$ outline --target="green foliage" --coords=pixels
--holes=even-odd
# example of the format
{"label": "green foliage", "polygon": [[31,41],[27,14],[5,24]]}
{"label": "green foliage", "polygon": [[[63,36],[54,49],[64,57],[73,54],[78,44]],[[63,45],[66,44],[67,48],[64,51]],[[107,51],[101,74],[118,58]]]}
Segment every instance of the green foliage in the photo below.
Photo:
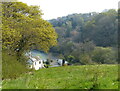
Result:
{"label": "green foliage", "polygon": [[70,63],[74,63],[75,57],[71,55],[70,55],[68,56],[67,57],[67,61]]}
{"label": "green foliage", "polygon": [[7,51],[3,51],[2,54],[2,79],[13,79],[18,77],[22,74],[28,71],[28,70],[25,66],[25,65],[17,61],[17,56],[14,56],[16,55],[12,53],[12,55],[10,55]]}
{"label": "green foliage", "polygon": [[[72,14],[65,17],[62,17],[57,19],[49,20],[53,25],[56,30],[57,34],[58,32],[58,36],[61,35],[63,35],[57,39],[61,41],[59,42],[70,39],[69,40],[74,42],[77,43],[83,42],[87,40],[93,41],[97,46],[115,46],[117,43],[117,36],[118,16],[117,11],[113,9],[111,9],[106,12],[98,13],[94,12],[81,14]],[[59,35],[59,30],[61,32]]]}
{"label": "green foliage", "polygon": [[69,66],[57,67],[46,69],[42,69],[34,72],[30,74],[25,74],[21,77],[14,80],[3,80],[3,89],[92,89],[118,89],[118,65],[84,65],[82,66]]}
{"label": "green foliage", "polygon": [[[84,64],[91,64],[92,61],[92,64],[100,63],[116,63],[116,60],[117,56],[116,51],[112,48],[116,48],[117,42],[117,34],[118,18],[117,11],[113,9],[111,9],[105,12],[99,13],[94,12],[81,14],[73,14],[63,17],[57,19],[49,20],[53,25],[55,29],[58,34],[58,46],[51,49],[51,51],[53,54],[55,53],[59,55],[61,55],[61,54],[67,59],[69,55],[74,56],[75,59],[73,61],[74,63],[78,62]],[[97,49],[93,49],[97,46],[104,48],[105,47],[105,50],[101,49],[98,49],[97,55],[95,52]],[[109,49],[111,50],[106,49],[108,47],[114,47]]]}
{"label": "green foliage", "polygon": [[3,65],[2,63],[3,69],[3,74],[2,78],[4,79],[9,78],[15,78],[28,71],[26,67],[26,59],[24,53],[26,53],[26,51],[34,49],[38,49],[48,52],[49,48],[56,45],[57,43],[57,35],[54,29],[50,23],[42,19],[41,16],[42,15],[41,11],[38,6],[28,6],[27,4],[20,2],[3,2],[2,5],[2,45],[3,53],[2,57]]}
{"label": "green foliage", "polygon": [[96,62],[104,64],[102,63],[112,63],[110,64],[115,63],[116,63],[117,55],[115,55],[115,52],[118,52],[113,50],[113,49],[108,47],[106,48],[100,47],[96,47],[92,54],[92,60]]}
{"label": "green foliage", "polygon": [[91,57],[87,54],[83,54],[79,56],[81,57],[79,58],[81,63],[84,64],[92,64],[92,61]]}
{"label": "green foliage", "polygon": [[71,63],[81,62],[80,61],[83,54],[88,55],[90,58],[91,56],[91,54],[94,49],[95,46],[92,41],[86,41],[83,43],[74,43],[71,41],[66,41],[64,42],[53,49],[51,49],[51,52],[54,53],[58,53],[59,57],[61,54],[63,56],[63,60],[64,58],[65,60],[70,62]]}
{"label": "green foliage", "polygon": [[18,54],[22,54],[24,51],[34,49],[38,49],[42,50],[46,52],[48,51],[50,47],[55,46],[57,42],[56,40],[57,38],[57,34],[56,34],[54,29],[51,24],[41,18],[42,13],[41,12],[38,6],[27,6],[27,4],[20,2],[3,2],[2,7],[2,14],[3,14],[2,18],[3,22],[2,20],[3,26],[2,24],[2,29],[3,35],[2,33],[3,39],[2,37],[3,45],[3,49],[11,49],[13,51],[17,52]]}

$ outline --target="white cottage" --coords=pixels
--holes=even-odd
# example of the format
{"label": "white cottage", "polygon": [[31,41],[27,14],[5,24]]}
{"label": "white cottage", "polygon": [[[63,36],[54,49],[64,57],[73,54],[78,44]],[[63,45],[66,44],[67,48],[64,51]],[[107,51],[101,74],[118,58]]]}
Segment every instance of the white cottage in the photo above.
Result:
{"label": "white cottage", "polygon": [[32,65],[30,65],[30,68],[35,68],[33,69],[38,70],[42,68],[45,68],[43,63],[43,59],[42,61],[39,56],[35,57],[29,56],[30,60],[32,61]]}

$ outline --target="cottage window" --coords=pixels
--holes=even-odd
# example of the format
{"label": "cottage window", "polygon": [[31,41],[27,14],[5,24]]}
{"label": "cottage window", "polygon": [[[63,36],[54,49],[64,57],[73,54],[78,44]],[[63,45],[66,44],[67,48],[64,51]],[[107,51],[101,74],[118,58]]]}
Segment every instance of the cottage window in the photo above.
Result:
{"label": "cottage window", "polygon": [[40,60],[39,63],[40,64],[41,64]]}

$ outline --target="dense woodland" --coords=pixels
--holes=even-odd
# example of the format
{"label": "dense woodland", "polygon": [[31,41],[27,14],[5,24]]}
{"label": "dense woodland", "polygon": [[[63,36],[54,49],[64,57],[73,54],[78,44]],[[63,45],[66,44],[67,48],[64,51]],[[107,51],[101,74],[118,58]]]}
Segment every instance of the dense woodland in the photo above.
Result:
{"label": "dense woodland", "polygon": [[95,12],[79,14],[73,14],[55,19],[49,20],[50,23],[52,23],[55,29],[58,34],[58,46],[56,47],[51,48],[51,52],[59,57],[69,61],[71,60],[73,64],[74,63],[88,64],[99,63],[116,63],[117,55],[117,41],[118,15],[116,10],[112,9],[108,10],[104,10],[106,11],[99,13]]}

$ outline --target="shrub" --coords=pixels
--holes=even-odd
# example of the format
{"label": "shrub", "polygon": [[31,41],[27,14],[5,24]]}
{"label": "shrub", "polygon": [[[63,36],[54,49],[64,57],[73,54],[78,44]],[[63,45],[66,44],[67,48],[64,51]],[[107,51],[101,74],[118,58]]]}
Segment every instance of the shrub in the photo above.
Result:
{"label": "shrub", "polygon": [[24,66],[21,62],[17,61],[17,56],[13,55],[10,55],[6,52],[8,51],[3,51],[2,54],[2,79],[10,79],[18,77],[23,73],[27,72],[28,70],[25,65]]}
{"label": "shrub", "polygon": [[92,62],[91,57],[87,54],[82,54],[82,56],[81,54],[79,58],[81,63],[84,64],[92,64]]}
{"label": "shrub", "polygon": [[116,57],[114,49],[113,51],[112,48],[106,47],[108,48],[100,47],[96,47],[92,54],[92,61],[96,61],[95,62],[104,64],[105,63],[111,63],[111,64],[116,62]]}

